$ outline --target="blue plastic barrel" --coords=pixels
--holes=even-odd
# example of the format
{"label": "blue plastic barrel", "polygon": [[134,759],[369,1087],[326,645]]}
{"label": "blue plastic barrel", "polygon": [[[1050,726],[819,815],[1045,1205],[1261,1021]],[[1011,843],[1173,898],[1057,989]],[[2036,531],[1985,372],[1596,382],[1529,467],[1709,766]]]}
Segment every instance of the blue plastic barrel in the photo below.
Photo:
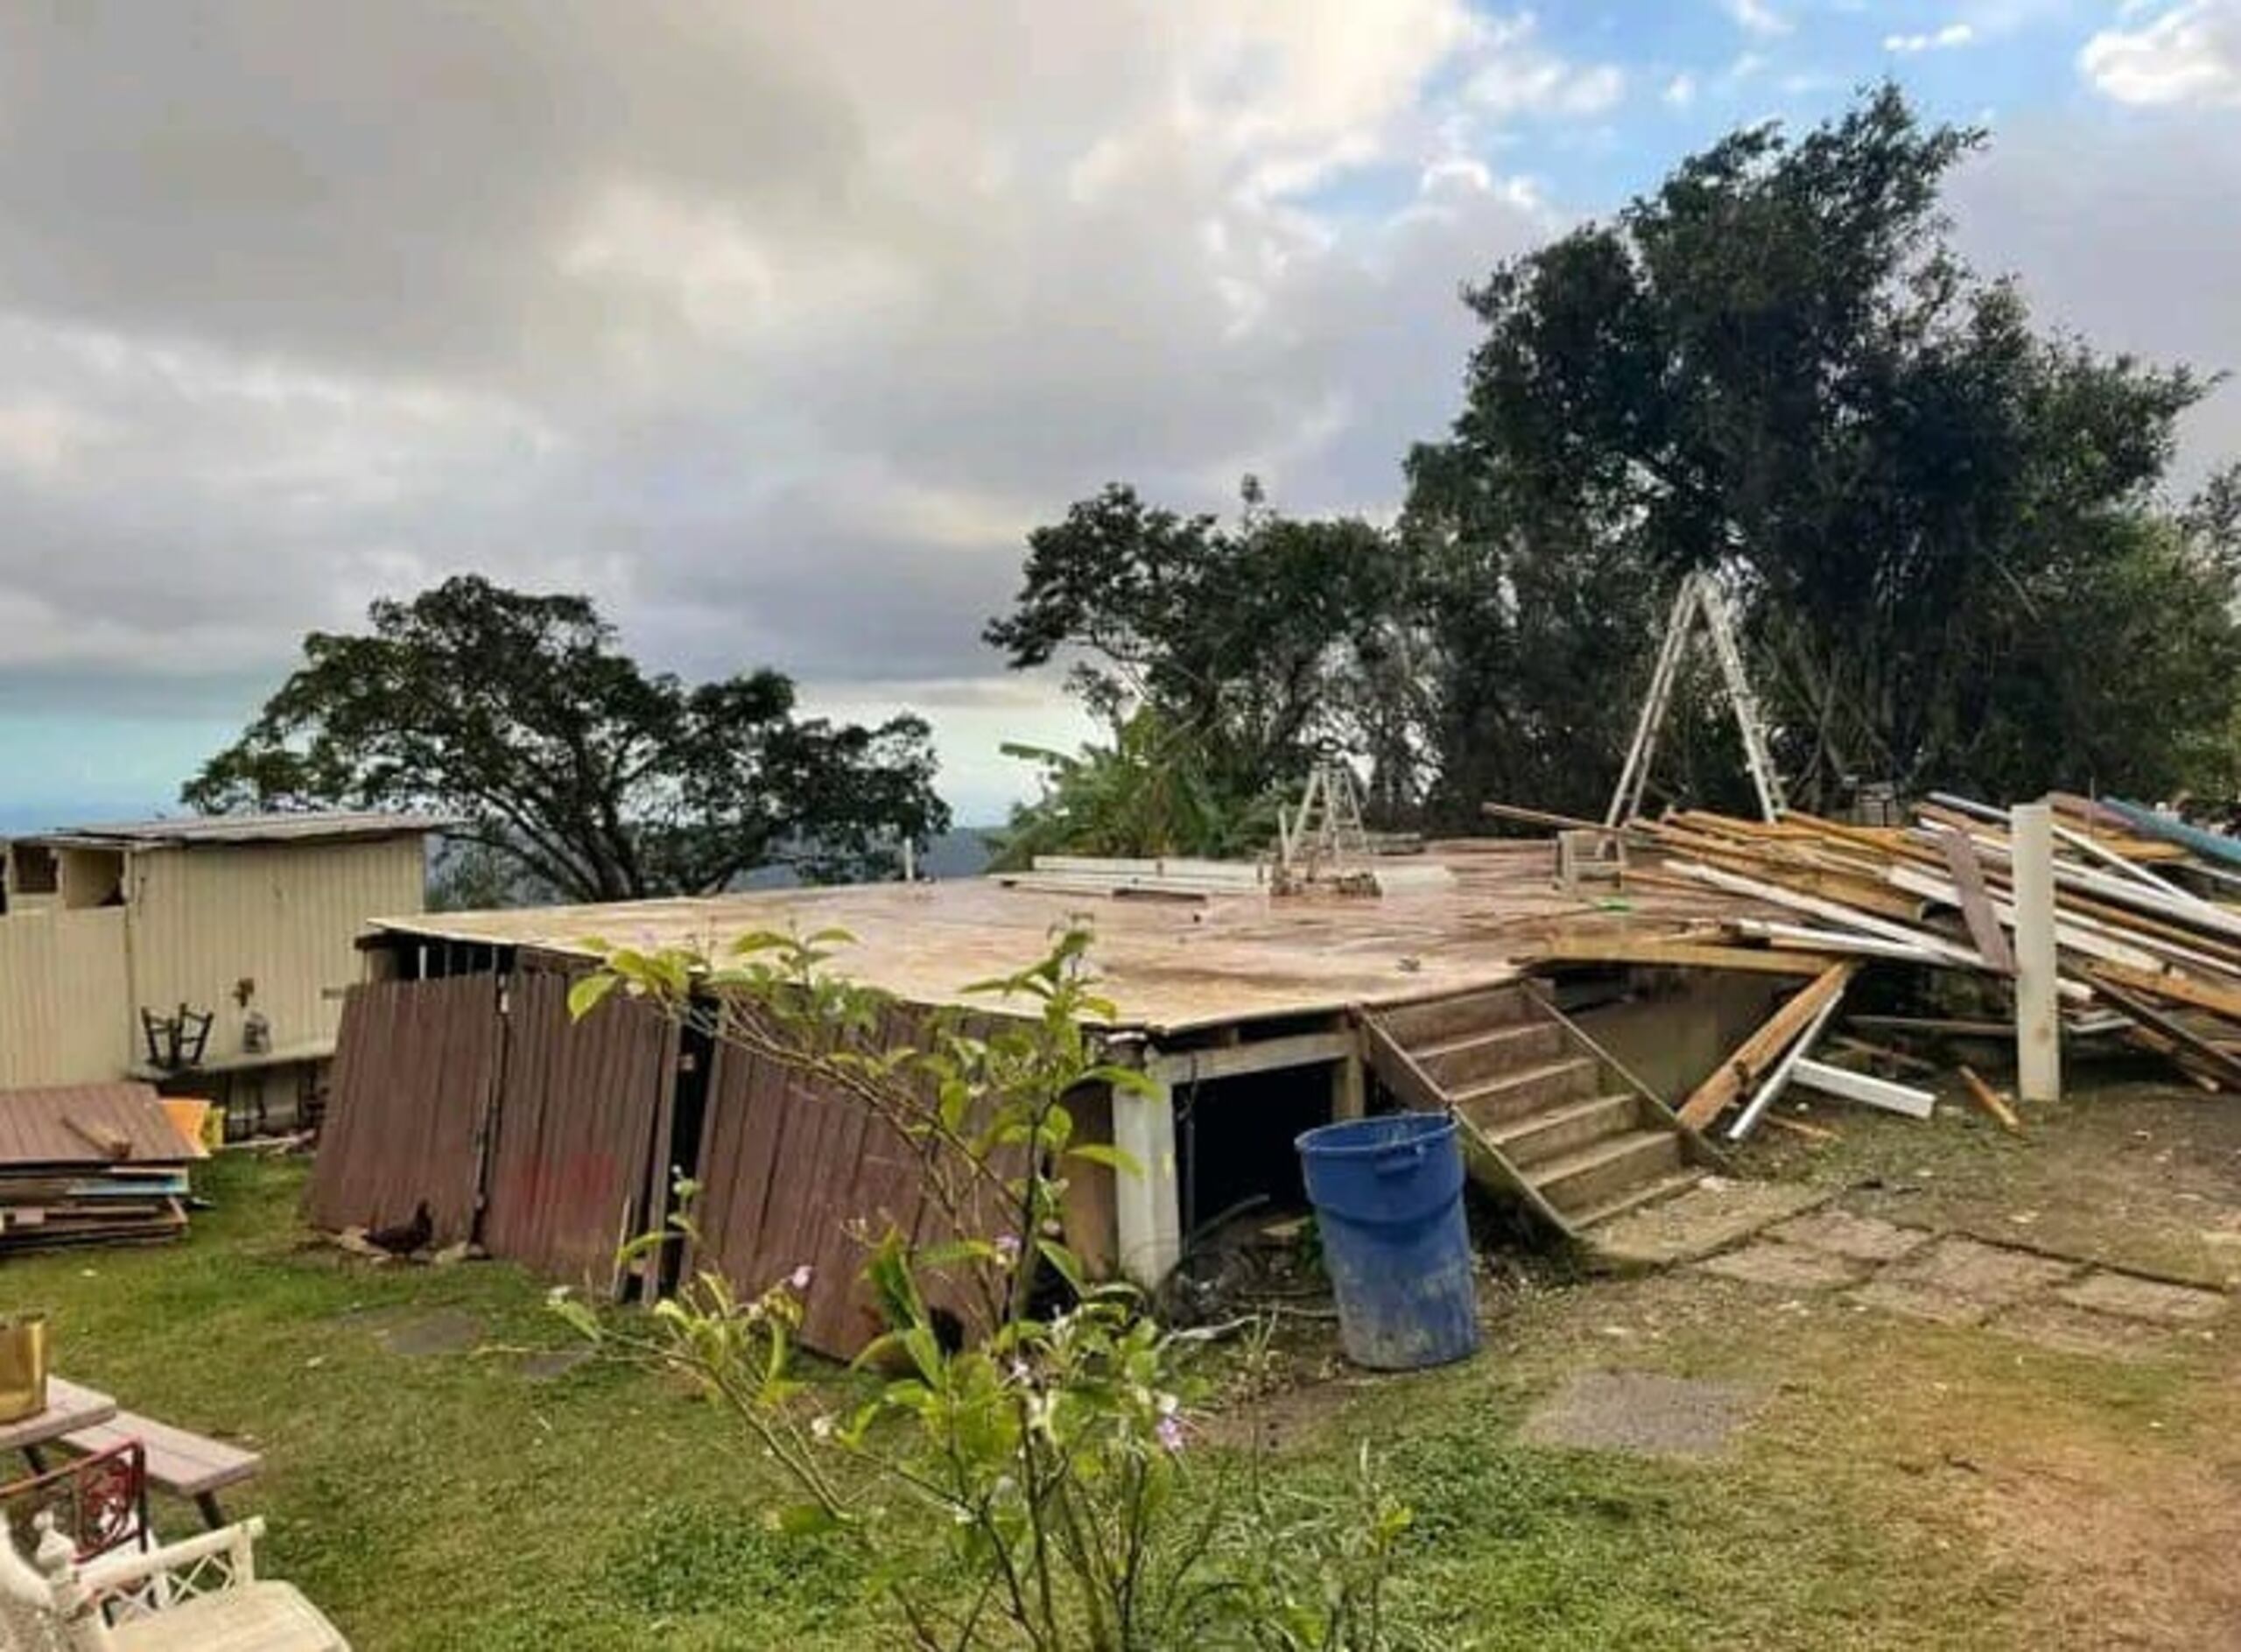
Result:
{"label": "blue plastic barrel", "polygon": [[1462,1198],[1465,1168],[1455,1121],[1444,1114],[1402,1114],[1335,1123],[1309,1131],[1296,1138],[1308,1196],[1316,1212],[1327,1272],[1333,1283],[1345,1351],[1355,1363],[1379,1369],[1415,1369],[1451,1362],[1476,1351],[1479,1337],[1470,1244]]}

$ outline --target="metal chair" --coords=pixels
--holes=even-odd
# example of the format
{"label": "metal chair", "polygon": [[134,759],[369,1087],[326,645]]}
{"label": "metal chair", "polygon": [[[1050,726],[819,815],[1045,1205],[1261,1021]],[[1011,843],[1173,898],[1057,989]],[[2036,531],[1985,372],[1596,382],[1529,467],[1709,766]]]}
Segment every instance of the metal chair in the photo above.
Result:
{"label": "metal chair", "polygon": [[131,1543],[145,1548],[151,1540],[144,1446],[133,1439],[0,1487],[0,1514],[18,1528],[28,1528],[40,1514],[51,1514],[58,1529],[72,1542],[75,1559],[83,1562]]}

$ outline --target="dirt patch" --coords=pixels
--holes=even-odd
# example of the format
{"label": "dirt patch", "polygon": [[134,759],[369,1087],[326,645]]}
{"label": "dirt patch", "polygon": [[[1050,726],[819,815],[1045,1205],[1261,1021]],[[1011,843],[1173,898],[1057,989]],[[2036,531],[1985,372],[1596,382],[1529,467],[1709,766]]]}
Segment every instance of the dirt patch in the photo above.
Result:
{"label": "dirt patch", "polygon": [[1590,1371],[1577,1374],[1528,1418],[1519,1437],[1527,1443],[1652,1456],[1697,1457],[1716,1454],[1749,1418],[1766,1390],[1753,1383],[1690,1380],[1639,1371]]}
{"label": "dirt patch", "polygon": [[420,1318],[392,1325],[378,1332],[378,1340],[389,1352],[407,1356],[425,1356],[466,1353],[479,1345],[483,1334],[482,1323],[473,1316],[455,1310],[445,1310]]}
{"label": "dirt patch", "polygon": [[2118,1473],[2120,1466],[2083,1453],[2061,1453],[2003,1465],[1978,1465],[1982,1482],[1975,1509],[1992,1551],[2041,1576],[2039,1648],[2099,1652],[2108,1648],[2153,1648],[2157,1652],[2230,1652],[2241,1643],[2241,1571],[2231,1559],[2241,1545],[2241,1481],[2234,1473],[2160,1461],[2151,1474]]}

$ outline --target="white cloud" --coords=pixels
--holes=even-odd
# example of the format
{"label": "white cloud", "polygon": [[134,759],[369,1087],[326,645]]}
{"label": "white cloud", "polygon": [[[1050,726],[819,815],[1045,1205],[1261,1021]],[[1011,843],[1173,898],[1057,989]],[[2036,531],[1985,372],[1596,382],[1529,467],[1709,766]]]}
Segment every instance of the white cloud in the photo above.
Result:
{"label": "white cloud", "polygon": [[[1001,671],[977,630],[1015,588],[1023,529],[1114,477],[1185,506],[1220,506],[1248,467],[1290,509],[1390,508],[1406,444],[1445,425],[1474,328],[1456,289],[1557,221],[1530,186],[1499,166],[1493,124],[1595,115],[1625,92],[1615,66],[1570,61],[1523,17],[1490,19],[1467,0],[1213,0],[1186,13],[1153,0],[1038,10],[1031,54],[1010,0],[840,9],[683,0],[656,9],[467,8],[427,0],[336,10],[236,0],[207,11],[0,10],[0,706],[132,706],[236,716],[285,668],[305,629],[354,622],[367,600],[472,567],[512,583],[592,591],[650,663],[698,675],[769,663],[865,711]],[[952,727],[936,717],[964,773],[999,709]],[[1325,208],[1316,192],[1366,174],[1382,190]]]}
{"label": "white cloud", "polygon": [[1976,39],[1976,30],[1968,22],[1956,22],[1930,32],[1885,35],[1882,44],[1886,52],[1900,54],[1913,54],[1965,46]]}
{"label": "white cloud", "polygon": [[2149,105],[2241,105],[2241,0],[2187,0],[2160,11],[2141,27],[2104,30],[2093,35],[2078,54],[2080,72],[2104,95],[2121,102]]}
{"label": "white cloud", "polygon": [[1697,94],[1698,85],[1695,76],[1685,71],[1674,75],[1668,83],[1661,95],[1663,101],[1669,105],[1677,108],[1686,108],[1693,102]]}
{"label": "white cloud", "polygon": [[1626,86],[1625,74],[1617,65],[1576,63],[1546,48],[1539,39],[1537,22],[1529,12],[1488,24],[1476,48],[1483,61],[1467,82],[1468,100],[1500,117],[1526,114],[1581,116],[1602,113],[1620,102]]}
{"label": "white cloud", "polygon": [[1793,26],[1791,21],[1763,0],[1721,0],[1723,9],[1739,28],[1752,34],[1770,37],[1789,33]]}

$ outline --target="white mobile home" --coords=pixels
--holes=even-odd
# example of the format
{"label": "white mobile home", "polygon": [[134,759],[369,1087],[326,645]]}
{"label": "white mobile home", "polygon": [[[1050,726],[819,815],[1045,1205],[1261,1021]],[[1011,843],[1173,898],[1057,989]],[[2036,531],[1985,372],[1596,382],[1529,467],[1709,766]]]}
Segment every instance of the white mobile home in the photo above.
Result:
{"label": "white mobile home", "polygon": [[141,1078],[226,1104],[236,1132],[291,1119],[316,1092],[340,1023],[340,991],[359,977],[355,938],[367,918],[423,908],[427,834],[443,823],[415,816],[375,813],[199,816],[75,828],[16,839],[7,844],[0,896],[0,1088]]}

